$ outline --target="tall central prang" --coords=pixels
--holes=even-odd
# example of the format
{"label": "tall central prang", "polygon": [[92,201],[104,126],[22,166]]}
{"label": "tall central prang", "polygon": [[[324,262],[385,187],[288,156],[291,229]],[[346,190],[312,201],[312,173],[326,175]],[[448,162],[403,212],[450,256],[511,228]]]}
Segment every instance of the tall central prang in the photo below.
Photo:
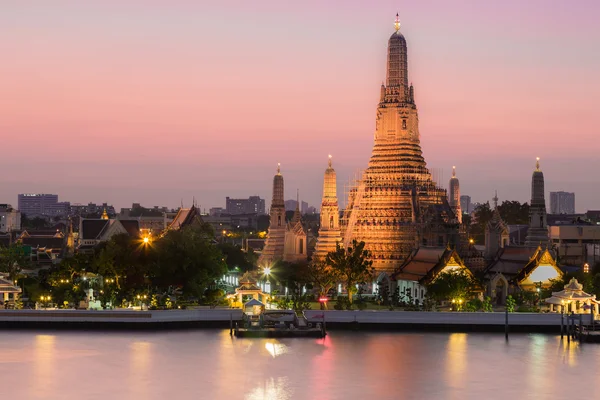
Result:
{"label": "tall central prang", "polygon": [[373,151],[368,166],[357,185],[349,192],[346,212],[343,219],[344,244],[348,245],[353,239],[364,242],[373,255],[373,267],[382,272],[392,272],[414,250],[420,246],[445,246],[454,242],[458,235],[458,221],[448,203],[446,192],[434,183],[422,154],[418,124],[418,116],[413,86],[408,84],[408,64],[406,39],[401,32],[397,14],[394,31],[388,42],[386,84],[381,86],[380,100],[377,110]]}

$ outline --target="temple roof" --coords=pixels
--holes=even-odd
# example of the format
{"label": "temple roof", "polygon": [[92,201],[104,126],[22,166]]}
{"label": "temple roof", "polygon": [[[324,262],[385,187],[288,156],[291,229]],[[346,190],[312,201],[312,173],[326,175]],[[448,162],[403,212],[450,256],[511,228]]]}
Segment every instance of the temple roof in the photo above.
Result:
{"label": "temple roof", "polygon": [[110,225],[110,220],[96,219],[82,219],[81,223],[81,227],[79,235],[80,240],[87,240],[98,239],[106,228]]}
{"label": "temple roof", "polygon": [[391,275],[392,280],[412,280],[417,281],[423,279],[428,273],[432,269],[437,265],[447,251],[450,251],[445,247],[420,247],[412,252],[411,254],[397,270]]}
{"label": "temple roof", "polygon": [[14,286],[13,283],[6,279],[0,278],[0,293],[21,293],[22,289],[19,287]]}
{"label": "temple roof", "polygon": [[177,213],[173,220],[167,228],[167,230],[172,229],[181,229],[181,228],[191,224],[195,221],[201,220],[199,211],[193,204],[191,208],[180,208]]}

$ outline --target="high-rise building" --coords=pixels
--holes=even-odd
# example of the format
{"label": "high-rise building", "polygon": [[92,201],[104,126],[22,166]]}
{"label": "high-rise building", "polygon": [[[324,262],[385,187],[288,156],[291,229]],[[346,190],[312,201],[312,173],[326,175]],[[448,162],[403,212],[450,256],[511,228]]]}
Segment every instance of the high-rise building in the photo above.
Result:
{"label": "high-rise building", "polygon": [[422,154],[418,122],[418,115],[413,86],[408,84],[407,43],[400,31],[400,23],[396,18],[395,29],[388,42],[386,83],[381,85],[379,102],[376,115],[376,125],[373,150],[368,166],[356,186],[350,190],[342,225],[344,247],[354,240],[363,241],[372,255],[373,267],[380,272],[393,272],[411,252],[421,245],[436,246],[446,246],[458,240],[458,225],[448,202],[446,192],[434,182]]}
{"label": "high-rise building", "polygon": [[560,191],[555,192],[550,192],[550,210],[551,214],[575,214],[575,193]]}
{"label": "high-rise building", "polygon": [[457,219],[459,223],[462,223],[462,214],[460,200],[460,187],[458,178],[456,176],[456,168],[457,167],[453,166],[452,178],[450,180],[449,185],[448,202],[450,206],[454,212]]}
{"label": "high-rise building", "polygon": [[260,198],[259,196],[251,196],[246,199],[235,199],[226,197],[226,212],[231,215],[246,214],[265,214],[266,209],[265,206],[265,200]]}
{"label": "high-rise building", "polygon": [[461,195],[460,197],[460,201],[461,209],[463,213],[470,214],[473,210],[471,201],[471,197],[467,195]]}
{"label": "high-rise building", "polygon": [[547,226],[547,221],[545,200],[544,187],[544,175],[540,168],[539,158],[537,158],[536,167],[532,175],[531,198],[529,217],[530,217],[529,226],[525,243],[526,246],[534,247],[547,244],[549,240],[549,234]]}
{"label": "high-rise building", "polygon": [[320,213],[320,221],[319,234],[313,255],[313,260],[319,259],[324,260],[329,252],[336,251],[338,243],[341,243],[341,236],[339,220],[339,211],[337,195],[337,188],[336,173],[332,166],[332,161],[330,155],[328,167],[325,172],[323,187],[323,195]]}
{"label": "high-rise building", "polygon": [[65,217],[69,214],[70,206],[70,202],[58,202],[58,195],[54,194],[18,194],[18,208],[21,213],[29,217],[41,216],[42,217]]}

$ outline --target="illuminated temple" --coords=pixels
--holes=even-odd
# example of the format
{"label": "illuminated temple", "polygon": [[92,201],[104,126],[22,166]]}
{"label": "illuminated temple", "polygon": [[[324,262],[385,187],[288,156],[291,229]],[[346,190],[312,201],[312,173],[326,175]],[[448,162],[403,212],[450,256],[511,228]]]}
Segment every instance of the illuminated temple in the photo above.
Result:
{"label": "illuminated temple", "polygon": [[355,186],[348,194],[347,208],[342,219],[343,242],[346,247],[353,240],[364,241],[373,256],[373,267],[380,272],[391,272],[398,268],[410,253],[420,246],[443,246],[456,243],[459,229],[458,219],[448,201],[446,192],[433,181],[422,154],[418,124],[418,115],[413,86],[409,85],[408,74],[407,45],[396,17],[395,30],[388,42],[386,83],[381,85],[380,100],[377,109],[373,151],[368,166]]}

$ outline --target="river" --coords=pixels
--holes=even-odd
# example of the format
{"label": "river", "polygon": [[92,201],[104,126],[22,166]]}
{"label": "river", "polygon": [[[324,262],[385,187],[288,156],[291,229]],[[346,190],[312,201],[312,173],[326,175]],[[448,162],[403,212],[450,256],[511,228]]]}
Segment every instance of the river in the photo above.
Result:
{"label": "river", "polygon": [[120,332],[116,333],[3,331],[0,335],[0,370],[2,382],[2,399],[109,399],[113,400],[130,399],[150,400],[159,399],[345,399],[562,399],[595,396],[593,389],[600,365],[600,345],[561,342],[560,337],[538,334],[514,334],[507,343],[502,334],[428,333],[381,333],[334,331],[325,339],[231,339],[228,331],[214,330],[167,332]]}

